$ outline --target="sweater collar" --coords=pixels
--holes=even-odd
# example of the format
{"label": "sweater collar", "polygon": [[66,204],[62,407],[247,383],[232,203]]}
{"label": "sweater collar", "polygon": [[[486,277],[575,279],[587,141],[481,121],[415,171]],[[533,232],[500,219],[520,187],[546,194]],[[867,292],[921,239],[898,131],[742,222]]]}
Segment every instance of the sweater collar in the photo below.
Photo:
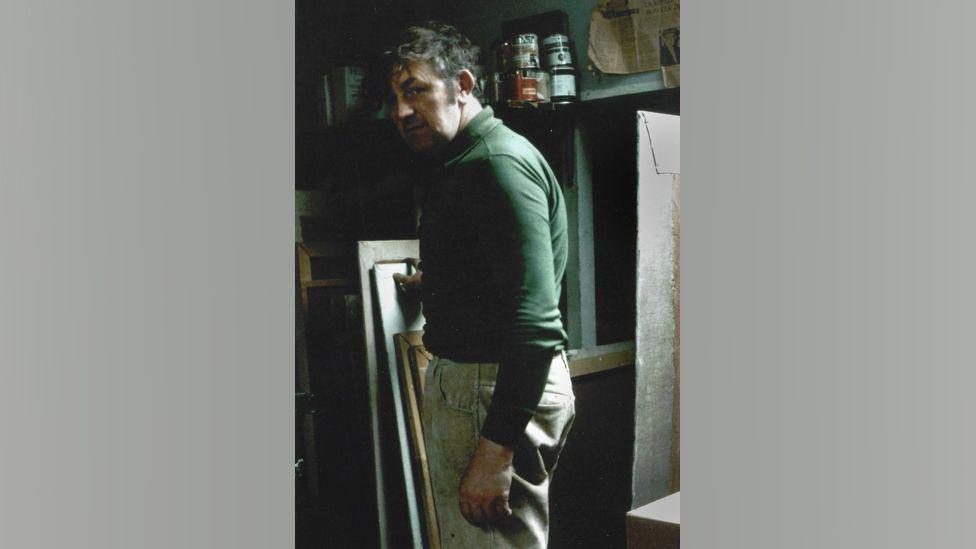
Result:
{"label": "sweater collar", "polygon": [[494,117],[492,107],[486,106],[473,118],[469,122],[455,137],[449,144],[444,154],[445,166],[452,166],[468,153],[470,149],[488,133],[503,123]]}

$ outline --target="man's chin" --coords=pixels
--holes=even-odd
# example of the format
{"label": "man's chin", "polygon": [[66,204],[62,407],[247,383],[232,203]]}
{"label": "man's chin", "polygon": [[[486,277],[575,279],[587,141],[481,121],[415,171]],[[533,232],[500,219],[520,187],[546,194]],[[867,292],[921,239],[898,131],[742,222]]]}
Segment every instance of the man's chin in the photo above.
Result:
{"label": "man's chin", "polygon": [[423,156],[434,156],[440,148],[439,144],[432,140],[418,136],[412,138],[408,138],[405,140],[408,147],[412,153]]}

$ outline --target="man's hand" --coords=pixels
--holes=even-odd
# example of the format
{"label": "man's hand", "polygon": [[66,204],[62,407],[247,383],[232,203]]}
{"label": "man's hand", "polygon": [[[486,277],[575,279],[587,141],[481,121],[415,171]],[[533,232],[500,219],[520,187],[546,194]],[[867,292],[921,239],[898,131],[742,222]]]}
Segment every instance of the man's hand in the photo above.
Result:
{"label": "man's hand", "polygon": [[513,514],[509,505],[509,496],[513,472],[512,460],[513,450],[480,436],[478,446],[461,480],[459,489],[461,513],[468,522],[476,526],[484,526],[501,521]]}
{"label": "man's hand", "polygon": [[407,258],[402,260],[414,268],[414,274],[408,276],[397,273],[393,273],[393,279],[398,290],[402,292],[412,292],[420,290],[422,283],[422,271],[417,267],[420,263],[420,259],[416,258]]}

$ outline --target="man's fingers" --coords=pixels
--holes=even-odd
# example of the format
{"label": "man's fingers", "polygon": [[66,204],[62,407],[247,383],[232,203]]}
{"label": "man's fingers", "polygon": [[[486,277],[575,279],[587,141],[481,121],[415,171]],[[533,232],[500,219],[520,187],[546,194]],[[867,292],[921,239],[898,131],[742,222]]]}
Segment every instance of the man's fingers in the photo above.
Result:
{"label": "man's fingers", "polygon": [[490,518],[486,512],[484,506],[476,504],[472,506],[473,520],[476,525],[483,526],[487,524],[490,520]]}
{"label": "man's fingers", "polygon": [[462,516],[471,524],[476,525],[474,521],[473,516],[471,511],[471,507],[466,500],[462,498],[460,502],[460,508]]}
{"label": "man's fingers", "polygon": [[461,512],[465,519],[473,525],[481,527],[502,521],[511,516],[512,512],[506,498],[501,497],[485,503],[469,502],[463,499],[460,504]]}
{"label": "man's fingers", "polygon": [[476,503],[470,503],[463,499],[461,500],[461,512],[465,519],[471,524],[475,526],[481,526],[485,521],[485,517],[480,505]]}
{"label": "man's fingers", "polygon": [[461,502],[461,511],[463,516],[470,524],[481,527],[503,521],[513,514],[505,498],[497,498],[485,504]]}
{"label": "man's fingers", "polygon": [[474,510],[478,507],[465,501],[461,501],[461,515],[463,515],[465,520],[473,526],[481,526],[481,522],[478,518],[478,513]]}
{"label": "man's fingers", "polygon": [[504,520],[512,515],[512,511],[508,503],[507,498],[503,497],[495,498],[494,505],[497,520]]}
{"label": "man's fingers", "polygon": [[478,524],[478,514],[476,510],[477,506],[473,499],[462,494],[460,496],[460,509],[463,517],[471,524],[477,526]]}
{"label": "man's fingers", "polygon": [[472,457],[460,483],[458,494],[462,514],[468,522],[483,527],[506,520],[512,514],[508,500],[512,474],[511,450],[482,438],[479,442],[479,448]]}
{"label": "man's fingers", "polygon": [[419,289],[421,285],[421,276],[419,272],[409,276],[398,273],[394,273],[392,277],[397,288],[402,291],[413,290]]}

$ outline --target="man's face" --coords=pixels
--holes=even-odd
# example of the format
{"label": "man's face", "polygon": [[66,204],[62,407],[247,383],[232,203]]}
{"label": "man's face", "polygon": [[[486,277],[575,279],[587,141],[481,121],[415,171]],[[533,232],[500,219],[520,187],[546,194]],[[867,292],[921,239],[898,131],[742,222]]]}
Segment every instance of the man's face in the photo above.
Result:
{"label": "man's face", "polygon": [[391,77],[392,96],[390,115],[405,142],[413,152],[421,154],[431,154],[439,150],[456,136],[460,127],[461,111],[455,94],[426,62],[411,61]]}

